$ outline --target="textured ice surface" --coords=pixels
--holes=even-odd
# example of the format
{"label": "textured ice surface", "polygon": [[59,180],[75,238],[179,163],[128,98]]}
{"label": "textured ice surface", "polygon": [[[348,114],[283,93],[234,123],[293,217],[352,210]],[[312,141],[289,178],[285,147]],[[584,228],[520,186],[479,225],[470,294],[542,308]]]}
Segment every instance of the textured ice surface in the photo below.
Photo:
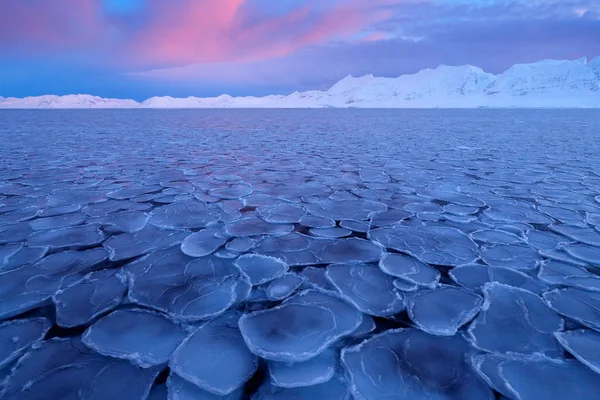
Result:
{"label": "textured ice surface", "polygon": [[94,219],[93,221],[101,224],[106,227],[111,229],[115,232],[132,233],[138,232],[145,227],[149,219],[149,215],[144,212],[133,210],[128,211],[124,211],[112,214]]}
{"label": "textured ice surface", "polygon": [[600,374],[600,333],[590,330],[572,330],[574,331],[556,332],[555,335],[560,344],[570,353],[576,357],[580,361],[587,366],[593,371]]}
{"label": "textured ice surface", "polygon": [[79,225],[85,222],[86,216],[82,213],[71,213],[62,215],[43,218],[37,219],[30,222],[32,229],[36,231],[63,228],[76,225]]}
{"label": "textured ice surface", "polygon": [[259,211],[260,216],[267,222],[272,223],[299,223],[302,219],[307,213],[304,209],[300,207],[287,204],[281,204],[273,206],[265,207]]}
{"label": "textured ice surface", "polygon": [[227,395],[242,387],[247,380],[253,375],[258,366],[258,358],[248,350],[237,325],[238,316],[234,315],[207,323],[196,330],[177,348],[169,364],[173,372],[202,389],[218,395]]}
{"label": "textured ice surface", "polygon": [[571,245],[566,245],[563,249],[570,255],[574,257],[579,260],[590,263],[595,264],[600,264],[600,247],[595,247],[587,245],[579,244],[573,244]]}
{"label": "textured ice surface", "polygon": [[335,351],[330,348],[315,357],[303,362],[291,362],[269,361],[268,363],[270,382],[275,386],[289,388],[311,386],[323,383],[328,381],[334,376],[337,366],[337,356]]}
{"label": "textured ice surface", "polygon": [[157,365],[166,364],[177,347],[184,339],[186,335],[182,328],[160,314],[143,310],[123,309],[114,312],[100,319],[88,328],[82,337],[85,345],[103,355],[128,360],[132,363],[145,368]]}
{"label": "textured ice surface", "polygon": [[450,277],[458,284],[466,288],[479,292],[486,283],[491,282],[496,282],[511,286],[528,290],[539,295],[549,289],[547,285],[519,271],[507,268],[499,267],[494,267],[478,264],[473,264],[454,268],[449,273]]}
{"label": "textured ice surface", "polygon": [[99,244],[106,238],[101,230],[99,225],[83,225],[42,231],[31,234],[27,240],[27,244],[32,247],[41,246],[45,246],[54,249],[58,249],[72,247],[85,247]]}
{"label": "textured ice surface", "polygon": [[252,284],[255,285],[260,285],[271,281],[284,275],[288,270],[288,265],[283,261],[277,258],[256,254],[246,254],[237,258],[234,263],[237,267],[249,277]]}
{"label": "textured ice surface", "polygon": [[0,273],[0,318],[7,318],[41,306],[48,302],[53,294],[58,290],[80,281],[85,275],[92,271],[97,264],[107,260],[107,253],[102,247],[85,251],[66,251],[50,255],[38,261],[32,265]]}
{"label": "textured ice surface", "polygon": [[149,223],[160,228],[169,229],[184,229],[203,228],[216,221],[217,216],[209,212],[205,204],[198,201],[193,200],[177,202],[165,206],[159,207],[152,211]]}
{"label": "textured ice surface", "polygon": [[440,278],[440,274],[437,270],[418,260],[412,257],[401,254],[391,253],[385,253],[382,257],[379,263],[379,268],[387,274],[397,277],[406,282],[425,287],[434,287],[438,282]]}
{"label": "textured ice surface", "polygon": [[242,388],[226,396],[217,395],[203,390],[198,387],[173,373],[171,373],[167,379],[168,395],[168,400],[242,400],[243,396],[243,390]]}
{"label": "textured ice surface", "polygon": [[1,370],[19,357],[34,344],[42,340],[51,327],[51,322],[45,318],[34,318],[30,319],[25,319],[9,321],[0,324],[0,370]]}
{"label": "textured ice surface", "polygon": [[407,311],[411,319],[419,329],[433,335],[448,336],[455,335],[458,329],[476,316],[483,302],[483,297],[464,289],[451,286],[442,286],[433,290],[429,290],[421,291],[407,298]]}
{"label": "textured ice surface", "polygon": [[500,230],[477,230],[479,231],[472,232],[470,236],[473,239],[480,242],[490,244],[512,244],[521,242],[522,240],[520,237],[512,233]]}
{"label": "textured ice surface", "polygon": [[544,282],[552,285],[556,285],[580,287],[589,290],[600,290],[600,278],[587,270],[581,267],[563,262],[551,260],[541,264],[538,276],[539,279]]}
{"label": "textured ice surface", "polygon": [[[257,345],[251,350],[284,354],[284,360],[261,360],[247,382],[224,397],[206,390],[172,372],[166,383],[168,355],[162,358],[160,376],[153,386],[153,399],[350,399],[350,375],[339,362],[340,350],[405,326],[436,345],[419,345],[426,358],[405,353],[413,338],[394,355],[379,348],[373,362],[352,375],[380,384],[388,379],[401,389],[387,397],[399,398],[405,388],[416,388],[411,398],[486,399],[490,392],[453,391],[462,384],[442,385],[451,373],[461,383],[462,359],[489,351],[509,357],[541,351],[554,357],[558,364],[597,375],[581,362],[595,358],[593,341],[577,351],[575,333],[583,329],[600,330],[600,196],[600,158],[596,150],[600,118],[587,110],[480,110],[474,111],[312,110],[110,111],[96,112],[70,111],[4,112],[0,117],[0,278],[0,324],[46,318],[52,326],[44,338],[76,340],[115,313],[141,312],[155,316],[184,335],[233,315],[254,323],[243,341]],[[153,367],[141,391],[128,391],[144,370],[119,357],[105,357],[86,347],[76,356],[98,361],[72,362],[73,367],[47,367],[49,358],[34,350],[42,336],[27,341],[24,336],[5,352],[30,351],[30,370],[11,382],[9,399],[32,398],[145,398],[157,372]],[[127,322],[108,325],[104,349],[125,343],[118,354],[139,359],[170,341],[169,334],[151,341],[143,338],[161,325],[144,318],[133,327]],[[577,392],[577,379],[567,373],[564,385],[539,379],[514,388],[524,395],[529,388],[550,399]],[[320,361],[332,351],[338,359],[332,379],[309,386],[285,388],[272,385],[268,364],[296,362],[285,370],[287,383],[304,384],[319,382],[332,374],[331,364]],[[482,296],[484,286],[505,284],[504,295],[492,296],[472,321],[462,324],[461,318],[475,312],[476,295],[452,296],[472,292]],[[282,260],[289,268],[258,266],[245,274],[235,263],[251,257],[250,253]],[[518,399],[502,378],[494,382],[506,399]],[[15,358],[0,370],[0,382],[20,363]],[[410,311],[393,313],[402,298]],[[560,336],[571,338],[571,351],[559,343]],[[202,346],[220,338],[212,334]],[[118,377],[111,368],[126,368]],[[465,349],[448,358],[456,346]],[[545,373],[551,381],[553,372],[544,366]],[[555,321],[565,320],[564,332]],[[405,369],[387,368],[397,362]],[[152,344],[150,350],[134,347]]]}
{"label": "textured ice surface", "polygon": [[483,289],[485,301],[482,310],[469,327],[468,335],[474,346],[485,351],[501,353],[518,353],[527,354],[542,353],[552,357],[561,355],[561,348],[552,334],[563,329],[563,320],[552,310],[547,307],[540,297],[528,291],[493,282],[485,285]]}
{"label": "textured ice surface", "polygon": [[493,400],[495,395],[475,373],[464,358],[469,352],[469,346],[460,336],[446,337],[438,337],[429,335],[416,329],[397,329],[385,332],[368,339],[361,344],[342,350],[342,361],[350,376],[353,395],[357,398],[371,400],[400,399],[454,399],[458,400],[470,399]]}
{"label": "textured ice surface", "polygon": [[440,226],[404,226],[398,225],[393,227],[376,229],[369,232],[369,238],[376,241],[389,248],[410,254],[429,264],[454,266],[471,263],[477,258],[477,245],[464,233],[456,229]]}
{"label": "textured ice surface", "polygon": [[351,303],[359,310],[367,314],[384,317],[393,315],[403,311],[405,307],[403,299],[400,294],[396,293],[392,277],[383,273],[376,265],[354,264],[333,264],[327,267],[326,277],[335,287],[344,299]]}
{"label": "textured ice surface", "polygon": [[7,379],[5,386],[0,394],[0,398],[13,400],[30,399],[79,399],[94,400],[117,399],[141,399],[147,396],[156,377],[161,370],[154,368],[142,369],[125,361],[102,356],[85,347],[78,338],[55,338],[35,345],[33,349],[20,359]]}
{"label": "textured ice surface", "polygon": [[330,228],[314,228],[310,229],[310,233],[315,236],[327,238],[338,238],[345,237],[351,235],[352,231],[348,229],[339,227],[334,227]]}
{"label": "textured ice surface", "polygon": [[40,259],[46,255],[48,251],[48,247],[32,247],[24,246],[21,244],[13,244],[0,247],[0,272],[15,269],[34,262]]}
{"label": "textured ice surface", "polygon": [[113,270],[101,270],[87,275],[80,281],[71,286],[59,290],[53,295],[52,299],[56,307],[56,323],[60,326],[69,328],[86,324],[102,313],[112,310],[122,302],[126,292],[127,286],[123,278],[118,275],[117,271]]}
{"label": "textured ice surface", "polygon": [[383,253],[383,247],[373,242],[358,238],[326,239],[316,238],[291,232],[291,234],[279,237],[268,238],[260,242],[255,251],[258,253],[267,255],[282,259],[290,266],[353,262],[378,262]]}
{"label": "textured ice surface", "polygon": [[277,301],[278,300],[282,300],[288,297],[305,282],[305,278],[301,276],[294,273],[287,273],[276,279],[271,282],[266,289],[266,296],[271,300]]}
{"label": "textured ice surface", "polygon": [[305,361],[318,355],[338,339],[353,332],[363,322],[361,313],[343,300],[331,293],[309,290],[298,294],[286,300],[282,305],[269,309],[246,314],[240,319],[239,324],[244,339],[252,352],[263,358],[274,361],[295,362]]}
{"label": "textured ice surface", "polygon": [[335,376],[324,383],[310,386],[290,388],[283,388],[272,385],[268,381],[261,386],[257,392],[252,398],[252,400],[290,400],[313,399],[342,400],[350,400],[351,396],[347,382],[340,376]]}
{"label": "textured ice surface", "polygon": [[510,399],[535,400],[539,399],[558,400],[563,399],[567,396],[572,399],[595,400],[600,392],[600,381],[596,374],[577,361],[551,359],[540,356],[511,356],[503,358],[493,355],[480,355],[473,358],[473,364],[483,378],[487,380],[495,389]]}
{"label": "textured ice surface", "polygon": [[181,245],[182,252],[191,257],[199,257],[206,256],[213,253],[226,243],[226,239],[218,236],[217,237],[218,229],[208,228],[201,231],[191,234],[184,239]]}
{"label": "textured ice surface", "polygon": [[535,269],[540,258],[536,250],[524,245],[512,244],[505,245],[501,245],[486,247],[483,248],[480,253],[483,260],[490,266],[504,267],[524,271]]}
{"label": "textured ice surface", "polygon": [[287,224],[272,224],[258,218],[256,219],[246,219],[235,221],[226,225],[225,230],[230,236],[242,237],[262,235],[282,235],[293,231],[293,225]]}
{"label": "textured ice surface", "polygon": [[370,216],[376,213],[386,211],[387,207],[381,203],[368,200],[345,200],[335,201],[327,199],[315,204],[311,204],[306,206],[309,212],[315,215],[333,219],[336,220],[346,220],[361,221],[369,219]]}
{"label": "textured ice surface", "polygon": [[598,247],[600,244],[600,233],[591,228],[563,225],[551,225],[548,227],[555,232],[563,235],[572,240],[585,244]]}
{"label": "textured ice surface", "polygon": [[133,234],[127,233],[122,234],[111,237],[102,244],[109,251],[111,261],[119,261],[143,255],[149,252],[166,248],[179,244],[189,235],[189,232],[178,230],[168,230],[157,228],[152,226],[148,226],[140,231]]}
{"label": "textured ice surface", "polygon": [[574,288],[568,288],[548,292],[543,295],[545,301],[551,308],[562,315],[594,330],[600,331],[600,293],[587,291],[582,289]]}
{"label": "textured ice surface", "polygon": [[238,286],[243,285],[244,275],[233,265],[233,260],[210,256],[193,259],[183,254],[176,248],[161,252],[156,252],[125,266],[124,270],[130,280],[128,297],[134,303],[155,309],[165,313],[176,319],[188,321],[195,321],[219,315],[236,303],[238,294]]}

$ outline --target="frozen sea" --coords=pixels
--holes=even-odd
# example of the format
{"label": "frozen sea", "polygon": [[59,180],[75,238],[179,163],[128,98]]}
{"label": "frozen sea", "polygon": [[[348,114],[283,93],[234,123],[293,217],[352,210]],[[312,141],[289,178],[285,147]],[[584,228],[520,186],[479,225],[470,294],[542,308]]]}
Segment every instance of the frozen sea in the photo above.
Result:
{"label": "frozen sea", "polygon": [[323,110],[9,110],[0,112],[0,399],[114,399],[189,400],[196,399],[527,400],[600,399],[600,112],[592,110]]}

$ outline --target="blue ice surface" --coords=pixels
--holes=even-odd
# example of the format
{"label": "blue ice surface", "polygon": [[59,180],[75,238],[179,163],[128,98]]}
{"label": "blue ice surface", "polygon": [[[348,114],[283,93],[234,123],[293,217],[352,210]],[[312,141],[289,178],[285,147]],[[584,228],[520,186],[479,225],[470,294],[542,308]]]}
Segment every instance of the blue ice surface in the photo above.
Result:
{"label": "blue ice surface", "polygon": [[89,399],[351,399],[556,399],[597,399],[600,364],[600,152],[597,144],[600,116],[595,110],[114,110],[8,111],[0,111],[0,387],[2,399],[84,398]]}

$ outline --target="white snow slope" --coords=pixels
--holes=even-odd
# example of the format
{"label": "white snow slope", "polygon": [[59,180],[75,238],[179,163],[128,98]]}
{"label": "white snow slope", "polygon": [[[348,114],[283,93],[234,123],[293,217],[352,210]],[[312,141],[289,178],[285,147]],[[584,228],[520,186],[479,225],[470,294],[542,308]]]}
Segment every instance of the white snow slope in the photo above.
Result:
{"label": "white snow slope", "polygon": [[140,103],[133,100],[107,99],[88,95],[46,96],[19,98],[0,98],[0,108],[324,108],[328,107],[345,108],[351,107],[370,108],[454,108],[499,107],[600,107],[600,56],[588,62],[585,58],[571,61],[545,60],[529,64],[518,64],[498,75],[487,73],[480,68],[468,65],[462,66],[440,66],[435,69],[426,69],[410,75],[402,75],[396,78],[381,78],[368,75],[356,78],[349,75],[325,91],[295,92],[289,95],[273,95],[262,97],[233,97],[226,95],[210,98],[192,98],[152,97]]}

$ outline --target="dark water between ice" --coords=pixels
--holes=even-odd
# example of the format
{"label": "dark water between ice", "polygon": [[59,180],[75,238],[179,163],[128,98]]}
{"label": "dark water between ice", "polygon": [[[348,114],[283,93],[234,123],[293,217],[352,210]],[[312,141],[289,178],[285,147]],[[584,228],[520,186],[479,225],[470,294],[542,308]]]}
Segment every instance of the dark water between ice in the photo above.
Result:
{"label": "dark water between ice", "polygon": [[35,110],[0,112],[0,322],[0,399],[241,399],[494,399],[499,393],[510,399],[600,399],[600,122],[600,112],[590,110]]}

